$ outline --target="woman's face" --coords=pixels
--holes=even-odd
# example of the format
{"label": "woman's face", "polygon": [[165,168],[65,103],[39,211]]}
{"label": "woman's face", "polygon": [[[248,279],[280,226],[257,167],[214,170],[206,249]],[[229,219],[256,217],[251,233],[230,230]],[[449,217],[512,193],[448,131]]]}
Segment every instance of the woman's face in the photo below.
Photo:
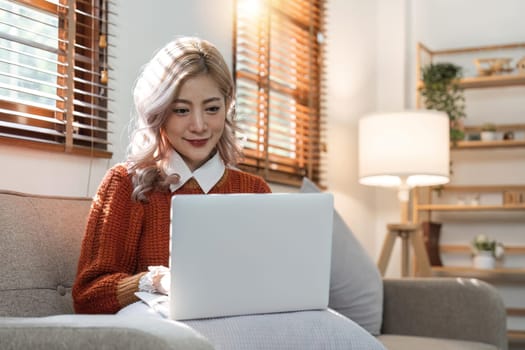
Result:
{"label": "woman's face", "polygon": [[216,146],[220,139],[225,126],[226,113],[225,98],[221,93],[216,82],[209,75],[203,74],[189,79],[180,87],[179,94],[170,106],[165,127],[165,134],[173,148],[178,152],[192,171],[200,167],[214,154]]}

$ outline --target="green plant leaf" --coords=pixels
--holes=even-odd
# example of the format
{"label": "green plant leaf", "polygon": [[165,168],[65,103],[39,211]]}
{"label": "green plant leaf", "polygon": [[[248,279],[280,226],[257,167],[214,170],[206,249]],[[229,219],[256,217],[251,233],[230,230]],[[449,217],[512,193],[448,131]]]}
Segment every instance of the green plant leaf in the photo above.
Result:
{"label": "green plant leaf", "polygon": [[[422,77],[423,85],[421,92],[424,102],[426,108],[441,111],[446,113],[451,121],[455,121],[466,117],[464,92],[457,82],[462,76],[462,68],[452,63],[432,63],[422,68]],[[464,138],[464,132],[460,129],[456,127],[456,123],[451,123],[450,132],[451,141],[457,141]]]}

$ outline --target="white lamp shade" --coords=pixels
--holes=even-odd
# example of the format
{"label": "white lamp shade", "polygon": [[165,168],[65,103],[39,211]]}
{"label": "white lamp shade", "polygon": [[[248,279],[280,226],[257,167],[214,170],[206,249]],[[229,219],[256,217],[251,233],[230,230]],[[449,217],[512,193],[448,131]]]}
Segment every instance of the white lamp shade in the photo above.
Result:
{"label": "white lamp shade", "polygon": [[447,115],[442,112],[425,110],[416,110],[393,113],[379,113],[367,115],[359,120],[359,183],[366,185],[396,187],[406,183],[409,187],[420,186],[426,186],[443,184],[449,182],[449,120]]}

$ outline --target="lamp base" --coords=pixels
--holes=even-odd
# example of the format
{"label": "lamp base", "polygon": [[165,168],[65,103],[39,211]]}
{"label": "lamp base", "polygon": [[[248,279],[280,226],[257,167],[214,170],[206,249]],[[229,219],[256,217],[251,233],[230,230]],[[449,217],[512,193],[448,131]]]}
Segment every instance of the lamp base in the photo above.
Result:
{"label": "lamp base", "polygon": [[428,257],[421,234],[421,227],[419,224],[407,223],[401,224],[387,224],[387,233],[378,262],[378,267],[382,276],[384,276],[393,248],[396,238],[400,237],[402,239],[401,264],[401,274],[403,278],[409,276],[409,248],[411,243],[414,251],[416,265],[415,270],[417,276],[430,276],[431,274],[429,258]]}

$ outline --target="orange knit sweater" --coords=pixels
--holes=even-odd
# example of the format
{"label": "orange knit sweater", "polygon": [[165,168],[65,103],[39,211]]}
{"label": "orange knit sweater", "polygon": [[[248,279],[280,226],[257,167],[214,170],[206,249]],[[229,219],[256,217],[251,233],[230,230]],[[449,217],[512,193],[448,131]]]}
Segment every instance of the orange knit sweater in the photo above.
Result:
{"label": "orange knit sweater", "polygon": [[[147,203],[137,202],[131,199],[133,188],[131,177],[122,163],[110,169],[103,180],[93,201],[81,249],[76,279],[72,290],[75,312],[80,313],[115,313],[125,306],[138,300],[134,294],[138,289],[139,279],[146,273],[148,266],[162,265],[168,266],[169,252],[170,201],[173,194],[202,194],[203,192],[195,180],[191,179],[174,193],[155,191],[149,193]],[[227,168],[221,180],[208,193],[270,193],[270,187],[259,177],[243,172]]]}

